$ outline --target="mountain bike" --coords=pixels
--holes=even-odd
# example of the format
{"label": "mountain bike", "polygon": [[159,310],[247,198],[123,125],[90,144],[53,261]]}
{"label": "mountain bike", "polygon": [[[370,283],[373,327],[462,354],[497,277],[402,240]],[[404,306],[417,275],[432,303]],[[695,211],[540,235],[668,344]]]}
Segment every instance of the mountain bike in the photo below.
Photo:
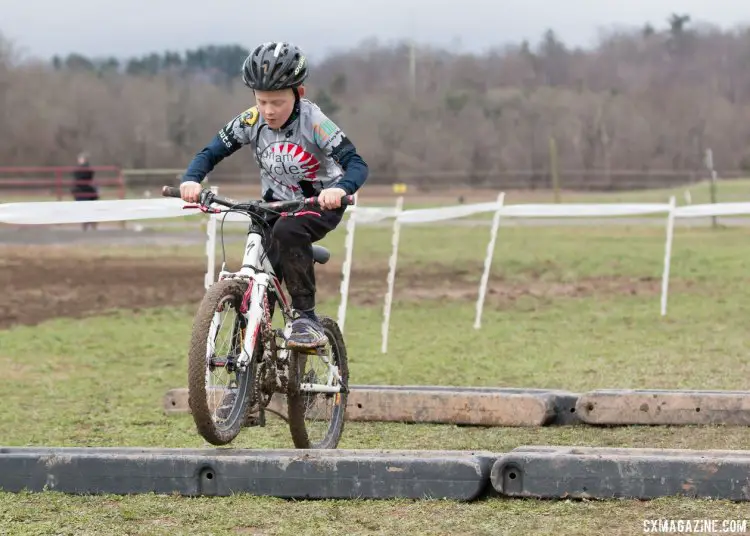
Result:
{"label": "mountain bike", "polygon": [[[227,272],[222,223],[221,241],[224,258],[216,281],[207,289],[194,317],[188,355],[188,402],[197,430],[204,439],[215,446],[232,443],[243,427],[266,426],[266,410],[275,413],[287,421],[295,448],[335,449],[340,441],[344,425],[349,378],[347,354],[344,338],[336,322],[327,316],[319,316],[328,342],[322,347],[309,350],[289,349],[286,344],[295,313],[268,256],[271,228],[268,217],[293,217],[311,213],[310,207],[320,208],[316,196],[301,201],[265,202],[260,201],[240,202],[217,195],[209,189],[202,189],[197,205],[185,205],[213,215],[230,212],[246,214],[250,220],[240,270]],[[316,429],[314,416],[317,409],[324,409],[328,420],[321,438],[312,438]],[[321,245],[313,244],[314,263],[326,264],[331,253]],[[286,396],[287,416],[268,407],[274,395]],[[164,186],[162,192],[165,197],[180,197],[179,188]],[[276,309],[280,313],[284,328],[273,328],[273,316]],[[352,195],[342,198],[342,206],[354,204]],[[224,387],[212,381],[227,378]],[[320,369],[307,369],[307,365],[320,365]],[[226,336],[220,336],[226,326]]]}

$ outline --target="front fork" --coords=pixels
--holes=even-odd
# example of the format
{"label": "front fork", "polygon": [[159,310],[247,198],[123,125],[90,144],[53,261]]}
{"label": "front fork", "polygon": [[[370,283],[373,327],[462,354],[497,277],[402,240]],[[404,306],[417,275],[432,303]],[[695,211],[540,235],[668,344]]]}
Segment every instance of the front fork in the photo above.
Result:
{"label": "front fork", "polygon": [[[247,322],[246,334],[244,338],[241,355],[238,359],[238,365],[244,368],[248,364],[254,353],[258,338],[264,322],[269,320],[265,318],[265,298],[270,279],[268,275],[263,273],[257,273],[250,282],[250,293],[247,305],[247,311],[242,310]],[[243,310],[246,305],[243,299]]]}

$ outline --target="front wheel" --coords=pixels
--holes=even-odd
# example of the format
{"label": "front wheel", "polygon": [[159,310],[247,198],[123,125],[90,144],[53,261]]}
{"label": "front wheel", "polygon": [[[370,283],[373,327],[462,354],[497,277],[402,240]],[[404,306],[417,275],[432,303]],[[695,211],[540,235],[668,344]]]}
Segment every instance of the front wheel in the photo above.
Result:
{"label": "front wheel", "polygon": [[[291,435],[296,448],[305,449],[334,449],[338,446],[344,427],[347,398],[347,392],[321,392],[315,389],[343,387],[342,391],[348,387],[349,377],[347,354],[343,336],[336,322],[328,317],[321,317],[321,324],[328,339],[328,344],[315,353],[292,352],[290,356],[287,395],[288,417]],[[328,381],[330,373],[337,368],[341,379]]]}
{"label": "front wheel", "polygon": [[224,445],[233,441],[250,415],[251,401],[255,394],[255,368],[260,340],[256,348],[255,354],[243,370],[236,363],[242,352],[247,329],[245,317],[240,313],[242,298],[248,286],[248,282],[233,280],[223,280],[212,285],[204,296],[194,319],[189,356],[188,382],[189,386],[188,400],[191,413],[199,433],[205,440],[214,445]]}

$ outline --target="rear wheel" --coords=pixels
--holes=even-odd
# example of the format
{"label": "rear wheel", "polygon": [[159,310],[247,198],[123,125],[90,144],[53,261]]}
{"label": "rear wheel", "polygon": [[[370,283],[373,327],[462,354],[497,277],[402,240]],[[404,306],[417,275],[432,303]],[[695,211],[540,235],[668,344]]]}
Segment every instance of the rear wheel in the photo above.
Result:
{"label": "rear wheel", "polygon": [[237,361],[241,354],[246,332],[245,320],[239,311],[244,294],[248,286],[247,281],[223,280],[211,286],[204,296],[194,319],[189,356],[188,384],[189,388],[189,406],[198,431],[205,440],[214,445],[225,445],[234,440],[250,416],[251,402],[255,392],[254,373],[260,347],[260,339],[252,360],[242,369],[238,368]]}
{"label": "rear wheel", "polygon": [[321,317],[321,324],[328,339],[328,344],[321,349],[321,355],[315,353],[307,354],[295,351],[290,356],[287,397],[288,417],[291,435],[296,448],[305,449],[334,449],[338,446],[344,427],[347,396],[345,392],[332,393],[318,392],[300,389],[301,384],[326,384],[329,370],[323,356],[337,369],[342,381],[333,380],[332,386],[348,386],[349,379],[347,353],[342,333],[334,320],[327,317]]}

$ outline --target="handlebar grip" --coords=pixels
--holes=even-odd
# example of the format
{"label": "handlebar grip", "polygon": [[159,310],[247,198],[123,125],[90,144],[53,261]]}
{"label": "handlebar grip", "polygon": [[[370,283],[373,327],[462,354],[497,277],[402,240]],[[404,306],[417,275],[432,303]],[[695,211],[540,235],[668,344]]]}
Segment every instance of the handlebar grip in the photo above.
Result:
{"label": "handlebar grip", "polygon": [[162,196],[167,197],[173,197],[180,198],[181,196],[180,189],[177,187],[168,186],[164,186],[162,189]]}
{"label": "handlebar grip", "polygon": [[[341,205],[342,207],[346,206],[350,206],[355,204],[354,199],[354,195],[347,195],[341,198]],[[320,205],[317,197],[311,197],[306,199],[305,200],[305,204],[309,206],[319,207]]]}

